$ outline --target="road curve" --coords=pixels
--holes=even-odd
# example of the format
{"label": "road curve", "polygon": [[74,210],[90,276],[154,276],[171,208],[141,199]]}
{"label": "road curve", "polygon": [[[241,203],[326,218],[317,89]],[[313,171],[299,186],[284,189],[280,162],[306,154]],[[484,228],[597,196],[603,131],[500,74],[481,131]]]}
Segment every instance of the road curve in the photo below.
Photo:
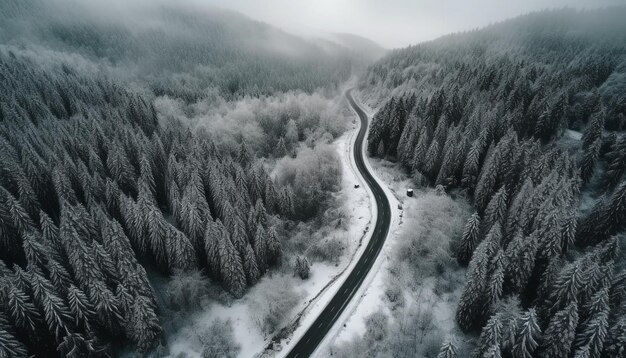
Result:
{"label": "road curve", "polygon": [[311,356],[353,297],[369,272],[382,248],[388,233],[391,221],[391,213],[389,201],[383,190],[370,173],[364,162],[363,147],[368,126],[368,118],[364,111],[356,104],[349,89],[345,94],[348,101],[360,118],[361,124],[353,149],[353,154],[357,168],[374,195],[377,209],[377,214],[373,233],[363,253],[345,281],[334,296],[306,332],[293,347],[286,357],[294,358]]}

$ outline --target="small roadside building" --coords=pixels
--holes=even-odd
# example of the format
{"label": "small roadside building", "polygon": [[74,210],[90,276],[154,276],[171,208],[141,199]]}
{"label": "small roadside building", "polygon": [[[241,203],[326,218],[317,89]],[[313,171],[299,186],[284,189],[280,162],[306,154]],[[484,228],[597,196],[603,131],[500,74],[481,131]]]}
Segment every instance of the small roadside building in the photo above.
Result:
{"label": "small roadside building", "polygon": [[413,197],[413,189],[408,188],[406,193],[408,197]]}

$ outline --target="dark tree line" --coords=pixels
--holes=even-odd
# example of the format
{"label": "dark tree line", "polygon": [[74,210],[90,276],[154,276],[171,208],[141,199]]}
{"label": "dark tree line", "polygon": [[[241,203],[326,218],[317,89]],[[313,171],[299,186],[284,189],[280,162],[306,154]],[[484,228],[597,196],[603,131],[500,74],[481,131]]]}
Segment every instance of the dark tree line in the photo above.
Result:
{"label": "dark tree line", "polygon": [[[609,30],[616,26],[624,30],[623,22],[616,25],[614,15],[605,10],[597,13],[553,12],[530,15],[472,33],[452,36],[429,43],[396,51],[371,67],[362,84],[364,90],[374,92],[382,88],[398,89],[374,116],[368,139],[369,155],[397,159],[419,182],[467,191],[477,211],[468,221],[456,254],[459,264],[468,265],[467,281],[457,308],[456,319],[462,331],[481,331],[476,357],[617,357],[626,354],[624,258],[619,257],[620,234],[626,229],[625,124],[624,93],[612,87],[626,51],[624,32],[613,34]],[[593,176],[605,186],[605,197],[585,216],[579,216],[581,191],[586,190]],[[572,35],[568,32],[585,16],[606,20],[607,24],[595,33]],[[582,139],[574,145],[564,145],[567,128],[582,129]],[[612,9],[623,15],[624,9]]]}
{"label": "dark tree line", "polygon": [[0,356],[7,357],[66,355],[79,357],[111,354],[120,342],[128,341],[144,352],[158,344],[162,334],[155,297],[143,266],[149,265],[167,275],[179,270],[203,269],[233,295],[239,297],[264,274],[267,269],[281,260],[281,241],[273,227],[275,221],[294,217],[292,188],[275,186],[261,164],[243,143],[237,151],[217,147],[208,132],[194,132],[178,122],[158,119],[149,97],[122,87],[104,77],[84,74],[65,65],[53,64],[41,65],[33,60],[3,49],[0,53]]}

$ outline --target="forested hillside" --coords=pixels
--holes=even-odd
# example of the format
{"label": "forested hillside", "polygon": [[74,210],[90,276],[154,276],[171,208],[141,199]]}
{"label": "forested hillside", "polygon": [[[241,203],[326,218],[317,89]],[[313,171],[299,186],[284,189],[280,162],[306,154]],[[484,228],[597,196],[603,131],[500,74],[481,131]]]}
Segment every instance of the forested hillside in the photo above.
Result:
{"label": "forested hillside", "polygon": [[352,66],[358,56],[344,47],[329,42],[322,47],[236,13],[217,8],[199,5],[192,1],[170,2],[161,0],[146,2],[137,1],[125,2],[114,0],[109,6],[102,3],[71,0],[8,0],[0,2],[0,40],[18,45],[42,45],[57,50],[79,53],[91,59],[112,64],[122,77],[149,83],[155,93],[173,95],[189,100],[198,99],[206,93],[207,88],[219,88],[222,95],[229,98],[247,95],[271,94],[282,91],[297,90],[312,92],[320,87],[334,88],[345,81],[351,74]]}
{"label": "forested hillside", "polygon": [[[151,263],[165,274],[203,268],[235,296],[241,296],[248,285],[252,285],[269,266],[277,263],[281,255],[280,241],[268,222],[268,214],[294,217],[293,196],[290,189],[277,187],[244,144],[236,153],[215,146],[207,132],[192,132],[177,120],[159,125],[149,98],[117,86],[105,78],[91,78],[62,65],[41,68],[22,55],[2,50],[0,55],[3,83],[1,120],[0,191],[3,205],[0,212],[3,334],[16,337],[7,348],[10,356],[20,356],[28,352],[45,355],[59,344],[60,354],[102,349],[110,337],[124,336],[144,350],[158,343],[160,331],[153,294],[140,261]],[[6,326],[9,320],[15,323],[15,327]]]}
{"label": "forested hillside", "polygon": [[[324,225],[321,215],[329,206],[342,176],[336,152],[327,145],[345,129],[341,103],[334,100],[339,85],[352,73],[353,53],[339,46],[328,50],[237,14],[213,8],[199,8],[162,3],[142,7],[117,1],[110,7],[86,2],[29,0],[0,2],[0,357],[115,356],[124,351],[167,352],[167,326],[204,307],[199,304],[208,295],[239,298],[269,270],[293,259],[299,248],[284,250],[286,240],[302,231],[314,232]],[[203,347],[205,354],[237,354],[238,346],[222,340],[219,347]],[[229,324],[211,331],[209,339],[233,339]]]}
{"label": "forested hillside", "polygon": [[[453,253],[460,265],[467,265],[466,283],[456,310],[456,321],[461,331],[480,333],[475,354],[480,357],[620,357],[626,354],[626,274],[622,251],[626,221],[626,37],[626,8],[591,11],[562,10],[534,13],[468,33],[458,34],[392,52],[370,68],[359,85],[364,97],[380,108],[374,117],[368,137],[368,154],[400,162],[419,184],[438,186],[455,195],[467,195],[476,209]],[[456,357],[455,346],[443,346],[440,357]]]}

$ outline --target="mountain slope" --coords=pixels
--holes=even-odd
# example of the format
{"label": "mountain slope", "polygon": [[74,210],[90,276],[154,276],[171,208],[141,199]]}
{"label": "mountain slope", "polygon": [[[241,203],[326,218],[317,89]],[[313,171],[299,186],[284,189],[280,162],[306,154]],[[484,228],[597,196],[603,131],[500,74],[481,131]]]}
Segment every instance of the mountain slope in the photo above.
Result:
{"label": "mountain slope", "polygon": [[[371,67],[360,83],[361,92],[380,108],[373,119],[368,136],[368,152],[372,156],[398,161],[413,177],[417,185],[437,186],[439,191],[469,199],[475,210],[462,235],[454,237],[444,256],[451,259],[435,275],[445,281],[448,273],[467,267],[462,290],[455,282],[449,282],[457,300],[455,331],[438,332],[437,336],[458,335],[451,340],[464,344],[461,351],[469,351],[464,333],[481,333],[475,343],[477,356],[504,356],[547,357],[576,356],[611,357],[623,355],[626,339],[620,332],[624,328],[626,260],[620,247],[626,229],[626,89],[623,82],[626,72],[626,7],[589,11],[559,10],[531,14],[466,33],[449,35],[433,41],[392,52]],[[392,338],[385,342],[365,342],[354,347],[378,347],[378,356],[400,351],[410,342],[417,346],[413,353],[429,348],[413,338],[423,333],[404,329],[421,325],[419,317],[411,318],[411,305],[392,310],[396,323],[387,335]],[[444,344],[441,355],[457,350]],[[418,295],[408,287],[405,297]],[[435,299],[447,299],[444,292]],[[367,332],[365,339],[376,333]],[[357,351],[350,356],[365,354]]]}
{"label": "mountain slope", "polygon": [[319,87],[334,87],[349,77],[354,56],[350,51],[339,46],[323,48],[263,23],[257,22],[237,13],[213,7],[195,5],[191,1],[174,4],[163,1],[146,3],[141,6],[114,1],[109,7],[72,0],[29,0],[23,1],[9,0],[0,4],[0,39],[5,43],[39,45],[62,51],[75,52],[93,59],[106,61],[120,70],[124,76],[148,82],[158,92],[173,94],[179,92],[190,97],[198,96],[206,87],[218,87],[227,95],[259,94],[298,89],[310,92]]}
{"label": "mountain slope", "polygon": [[331,40],[351,50],[364,56],[370,60],[377,60],[385,54],[387,50],[374,41],[364,37],[348,33],[334,33],[329,36],[331,36]]}

